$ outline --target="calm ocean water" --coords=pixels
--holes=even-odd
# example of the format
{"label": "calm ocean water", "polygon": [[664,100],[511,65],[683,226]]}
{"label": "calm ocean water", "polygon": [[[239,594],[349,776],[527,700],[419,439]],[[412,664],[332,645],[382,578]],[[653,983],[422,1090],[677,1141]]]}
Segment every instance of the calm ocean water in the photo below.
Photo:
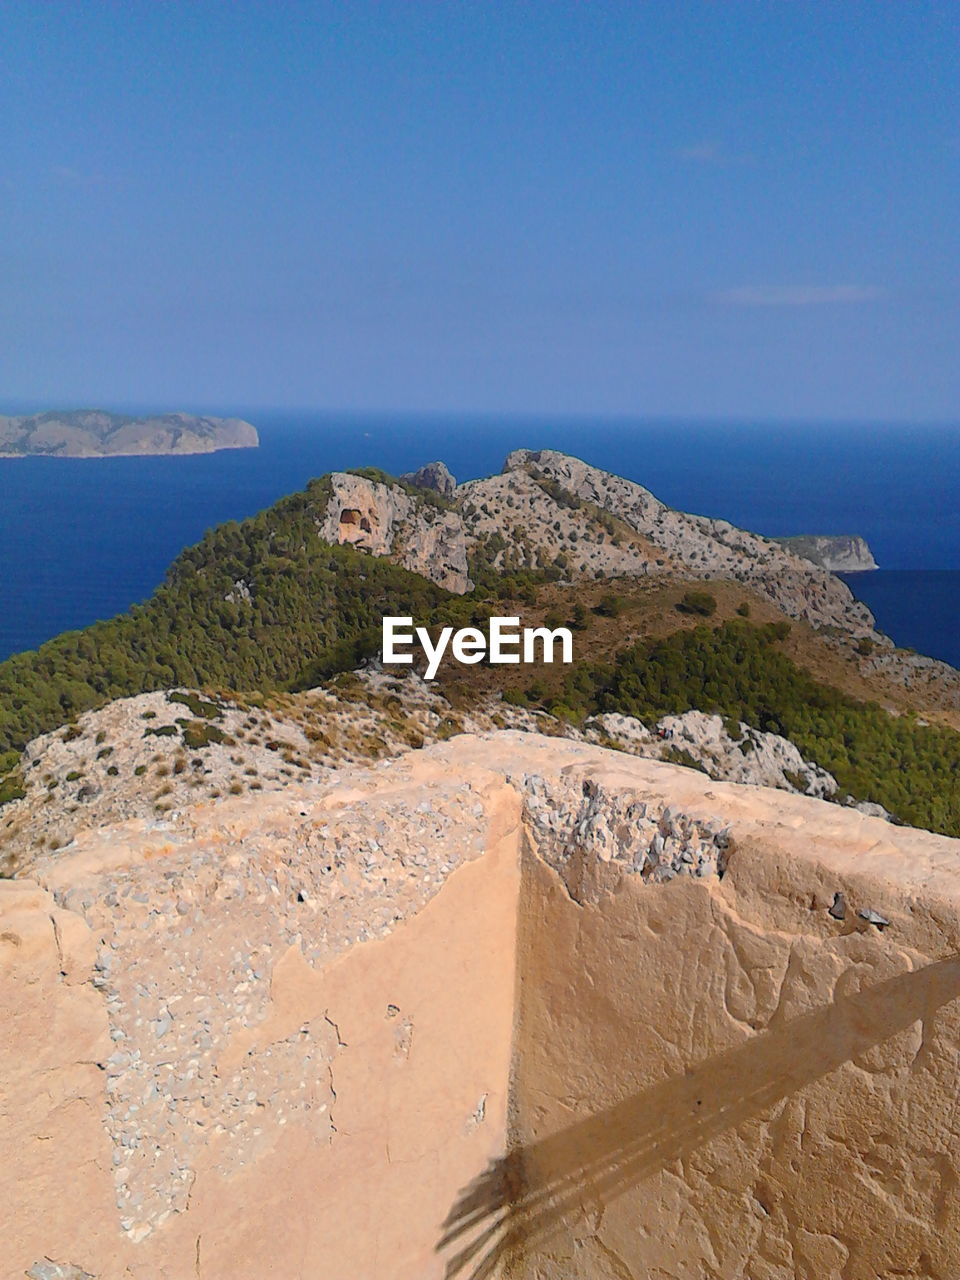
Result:
{"label": "calm ocean water", "polygon": [[0,459],[0,657],[35,646],[58,633],[114,614],[151,594],[175,555],[218,522],[250,515],[326,471],[371,464],[398,473],[441,457],[460,480],[498,471],[507,452],[516,447],[557,448],[635,480],[678,509],[719,517],[764,534],[861,534],[868,539],[882,570],[848,577],[852,589],[874,610],[880,625],[898,642],[960,665],[960,428],[873,428],[636,422],[603,423],[441,417],[419,418],[261,413],[247,415],[261,430],[262,448],[197,457],[92,460]]}

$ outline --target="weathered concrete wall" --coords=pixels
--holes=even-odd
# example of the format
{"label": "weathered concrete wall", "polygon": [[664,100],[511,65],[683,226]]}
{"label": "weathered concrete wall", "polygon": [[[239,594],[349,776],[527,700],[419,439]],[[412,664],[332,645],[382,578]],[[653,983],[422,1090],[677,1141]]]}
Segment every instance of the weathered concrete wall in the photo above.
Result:
{"label": "weathered concrete wall", "polygon": [[648,1276],[819,1280],[830,1275],[866,1280],[879,1276],[952,1277],[960,1267],[959,1138],[956,1129],[959,960],[930,958],[914,939],[870,936],[855,929],[829,937],[799,916],[785,930],[738,912],[736,896],[687,879],[651,890],[634,879],[604,906],[574,905],[555,874],[536,862],[530,869],[523,930],[523,1020],[515,1092],[520,1192],[509,1215],[520,1232],[520,1274],[551,1280],[572,1275],[643,1280]]}
{"label": "weathered concrete wall", "polygon": [[877,1280],[877,1276],[953,1280],[960,1274],[960,844],[803,797],[714,782],[694,772],[570,742],[505,733],[455,740],[321,788],[304,786],[196,809],[189,830],[136,823],[88,834],[34,867],[40,882],[0,883],[0,1202],[7,1206],[2,1275],[77,1276],[35,1269],[48,1258],[104,1280],[518,1280]]}

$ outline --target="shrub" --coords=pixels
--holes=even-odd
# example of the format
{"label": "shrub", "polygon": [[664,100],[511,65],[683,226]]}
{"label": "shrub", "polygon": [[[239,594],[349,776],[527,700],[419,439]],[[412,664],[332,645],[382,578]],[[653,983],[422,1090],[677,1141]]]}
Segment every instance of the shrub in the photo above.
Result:
{"label": "shrub", "polygon": [[589,614],[583,604],[578,602],[574,607],[572,615],[569,624],[570,628],[574,630],[585,630],[590,624]]}
{"label": "shrub", "polygon": [[623,602],[622,598],[611,593],[606,593],[600,600],[595,608],[595,612],[599,615],[609,617],[615,617],[619,616],[623,609]]}
{"label": "shrub", "polygon": [[234,740],[218,728],[207,721],[199,721],[185,722],[182,728],[182,740],[185,747],[189,750],[198,750],[213,744],[234,745]]}
{"label": "shrub", "polygon": [[709,617],[715,613],[717,606],[716,599],[708,592],[697,590],[686,591],[682,598],[676,605],[676,609],[683,613]]}
{"label": "shrub", "polygon": [[202,699],[199,695],[177,691],[167,694],[167,702],[185,705],[196,719],[222,719],[223,710],[220,704]]}
{"label": "shrub", "polygon": [[509,705],[520,707],[526,707],[528,704],[528,697],[522,690],[514,689],[506,689],[502,695],[502,700]]}
{"label": "shrub", "polygon": [[24,798],[26,793],[18,774],[10,774],[0,780],[0,808],[10,802]]}

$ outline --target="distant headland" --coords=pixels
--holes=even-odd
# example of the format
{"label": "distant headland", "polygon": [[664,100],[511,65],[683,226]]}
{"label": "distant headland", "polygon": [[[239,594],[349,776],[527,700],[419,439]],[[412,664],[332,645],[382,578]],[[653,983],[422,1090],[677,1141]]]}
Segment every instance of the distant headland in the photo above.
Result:
{"label": "distant headland", "polygon": [[870,548],[862,537],[853,535],[835,536],[802,535],[775,539],[789,551],[831,572],[858,572],[876,570],[878,566]]}
{"label": "distant headland", "polygon": [[0,457],[38,456],[80,458],[118,456],[186,455],[212,452],[225,449],[254,448],[260,444],[256,427],[241,419],[192,416],[181,412],[138,417],[97,410],[47,411],[29,416],[0,416]]}

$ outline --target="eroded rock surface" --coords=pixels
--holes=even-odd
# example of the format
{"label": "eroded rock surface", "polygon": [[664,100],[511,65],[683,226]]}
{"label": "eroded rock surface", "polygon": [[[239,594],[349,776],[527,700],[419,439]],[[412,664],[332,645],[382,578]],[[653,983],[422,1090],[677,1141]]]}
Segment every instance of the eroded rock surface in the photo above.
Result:
{"label": "eroded rock surface", "polygon": [[790,551],[832,572],[857,572],[874,570],[879,567],[867,542],[861,536],[832,536],[800,535],[775,539]]}
{"label": "eroded rock surface", "polygon": [[320,537],[334,544],[348,543],[372,554],[388,557],[399,565],[418,573],[450,591],[461,594],[471,589],[467,563],[467,545],[461,521],[457,514],[413,498],[399,486],[383,484],[351,473],[334,473],[330,478],[332,493],[325,515],[319,523]]}
{"label": "eroded rock surface", "polygon": [[[811,625],[828,644],[855,652],[865,675],[875,672],[899,688],[933,695],[936,705],[955,710],[960,707],[960,673],[945,663],[896,649],[890,638],[877,631],[872,613],[829,568],[866,568],[869,551],[860,539],[803,539],[794,549],[791,539],[772,539],[737,528],[726,521],[675,511],[640,485],[556,451],[520,449],[509,454],[501,474],[457,485],[452,491],[439,463],[429,464],[423,493],[346,472],[331,476],[332,493],[317,523],[322,537],[334,543],[347,543],[413,570],[455,593],[467,593],[484,569],[506,573],[528,569],[556,574],[559,581],[654,576],[694,581],[728,579],[747,584],[788,617]],[[229,598],[242,599],[247,584],[237,583]]]}
{"label": "eroded rock surface", "polygon": [[652,730],[635,718],[611,712],[589,719],[582,730],[541,711],[515,706],[491,694],[454,707],[435,686],[412,674],[398,678],[374,666],[338,677],[323,687],[254,704],[182,689],[139,695],[82,715],[76,723],[30,742],[20,765],[25,795],[0,809],[0,871],[28,871],[34,859],[69,847],[79,834],[137,818],[147,830],[170,831],[192,826],[194,809],[229,796],[274,792],[294,783],[326,785],[337,768],[404,753],[461,732],[474,733],[507,728],[584,740],[635,754],[699,767],[712,777],[828,797],[837,793],[836,781],[782,737],[731,724],[695,711],[661,720]]}
{"label": "eroded rock surface", "polygon": [[504,470],[508,475],[520,469],[553,482],[569,492],[623,520],[674,561],[703,576],[728,576],[750,581],[789,615],[817,626],[838,626],[853,634],[873,635],[873,617],[839,579],[783,548],[777,541],[739,529],[727,522],[672,510],[640,485],[551,450],[518,450],[508,455]]}

